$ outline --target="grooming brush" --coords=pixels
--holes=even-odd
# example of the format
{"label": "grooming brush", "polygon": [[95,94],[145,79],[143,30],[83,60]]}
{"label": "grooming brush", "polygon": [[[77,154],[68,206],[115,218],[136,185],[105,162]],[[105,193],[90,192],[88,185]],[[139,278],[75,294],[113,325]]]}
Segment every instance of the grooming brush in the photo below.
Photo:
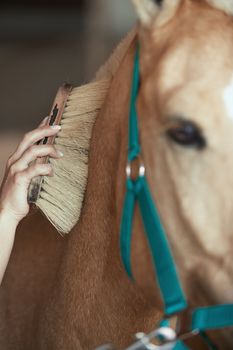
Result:
{"label": "grooming brush", "polygon": [[31,181],[28,192],[28,202],[33,204],[42,211],[48,219],[62,235],[69,233],[70,231],[78,221],[82,207],[83,200],[87,182],[88,172],[88,156],[92,129],[93,125],[105,99],[110,83],[110,79],[102,79],[74,89],[71,85],[66,84],[59,88],[55,99],[52,108],[48,122],[49,125],[61,125],[61,130],[56,136],[46,137],[37,143],[40,144],[53,144],[64,154],[63,158],[55,159],[48,157],[44,157],[38,158],[35,162],[40,164],[51,163],[53,167],[54,176],[40,176],[36,177]]}

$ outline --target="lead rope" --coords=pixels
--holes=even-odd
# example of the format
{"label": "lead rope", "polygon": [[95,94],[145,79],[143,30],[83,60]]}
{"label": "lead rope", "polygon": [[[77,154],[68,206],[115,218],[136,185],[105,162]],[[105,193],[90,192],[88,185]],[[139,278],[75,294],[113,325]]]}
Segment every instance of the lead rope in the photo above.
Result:
{"label": "lead rope", "polygon": [[[122,261],[129,277],[133,280],[131,264],[131,248],[133,221],[136,202],[138,202],[144,226],[145,232],[147,238],[151,253],[156,276],[164,304],[165,315],[165,319],[169,319],[173,316],[179,314],[187,308],[187,303],[180,282],[166,234],[161,223],[158,211],[153,201],[152,197],[145,174],[145,169],[142,161],[140,164],[139,174],[136,180],[131,178],[131,162],[141,157],[141,148],[139,139],[138,118],[136,104],[140,82],[139,48],[136,52],[133,73],[133,79],[130,105],[129,126],[129,139],[128,158],[126,188],[126,193],[123,207],[120,238],[120,245]],[[193,309],[190,334],[200,334],[203,340],[210,350],[217,350],[214,344],[212,344],[205,331],[224,327],[233,326],[233,304]],[[182,340],[176,339],[167,349],[180,350],[187,350],[188,348]],[[163,344],[160,349],[164,349]]]}

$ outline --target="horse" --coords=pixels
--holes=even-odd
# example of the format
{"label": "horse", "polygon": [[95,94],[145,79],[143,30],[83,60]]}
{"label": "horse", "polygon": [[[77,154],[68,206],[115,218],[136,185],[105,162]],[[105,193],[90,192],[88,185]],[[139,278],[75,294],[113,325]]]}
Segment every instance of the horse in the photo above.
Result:
{"label": "horse", "polygon": [[[18,228],[14,249],[0,292],[0,345],[3,350],[19,349],[58,350],[71,349],[90,350],[102,344],[111,342],[120,348],[126,348],[132,341],[132,335],[139,331],[150,332],[162,317],[162,302],[140,213],[140,207],[136,205],[134,216],[131,261],[134,280],[130,280],[124,270],[119,249],[119,236],[125,192],[125,186],[128,143],[128,119],[134,58],[138,45],[140,49],[140,84],[137,100],[141,148],[147,179],[170,245],[184,291],[191,307],[232,302],[232,268],[231,264],[232,240],[232,206],[231,189],[233,185],[232,171],[233,93],[233,3],[229,0],[133,0],[139,19],[135,34],[131,36],[119,55],[117,65],[114,59],[98,74],[113,74],[109,91],[93,129],[90,147],[88,181],[80,220],[67,237],[59,237],[53,228],[39,212],[34,213],[23,220]],[[210,339],[222,349],[232,349],[233,332],[229,329],[210,333]],[[202,345],[198,345],[191,339],[192,349],[202,349]]]}

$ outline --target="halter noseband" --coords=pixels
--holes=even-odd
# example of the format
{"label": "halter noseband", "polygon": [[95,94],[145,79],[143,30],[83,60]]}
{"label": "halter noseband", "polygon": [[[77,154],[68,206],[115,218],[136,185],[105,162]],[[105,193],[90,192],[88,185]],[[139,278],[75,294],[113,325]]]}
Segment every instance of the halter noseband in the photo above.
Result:
{"label": "halter noseband", "polygon": [[[129,119],[129,140],[127,173],[126,186],[126,193],[123,207],[120,238],[121,257],[126,271],[129,277],[133,279],[131,264],[131,250],[132,230],[134,213],[136,202],[138,202],[144,226],[146,236],[150,249],[153,261],[156,277],[164,304],[164,310],[165,318],[161,322],[160,329],[169,327],[169,320],[174,316],[179,316],[188,306],[179,278],[166,234],[163,227],[145,175],[145,168],[141,160],[139,173],[136,179],[131,179],[131,164],[133,160],[142,159],[139,137],[138,118],[136,106],[136,102],[138,94],[140,79],[139,48],[137,50],[135,57]],[[216,350],[217,348],[212,344],[205,331],[223,328],[233,326],[233,304],[227,304],[214,306],[197,308],[192,310],[190,326],[188,326],[188,335],[200,334],[205,342],[209,349]],[[177,335],[172,341],[164,337],[164,343],[157,349],[164,349],[167,343],[166,349],[181,350],[190,349],[183,343],[184,336]]]}

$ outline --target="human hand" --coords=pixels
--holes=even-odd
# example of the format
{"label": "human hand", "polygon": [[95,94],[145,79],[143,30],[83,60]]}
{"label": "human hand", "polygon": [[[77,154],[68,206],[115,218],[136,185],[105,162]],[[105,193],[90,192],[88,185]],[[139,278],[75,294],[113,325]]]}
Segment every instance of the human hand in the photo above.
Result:
{"label": "human hand", "polygon": [[60,131],[60,126],[56,126],[54,127],[46,125],[48,118],[47,116],[36,129],[25,134],[22,140],[15,151],[8,160],[3,181],[0,190],[0,213],[6,213],[9,218],[17,223],[23,219],[28,213],[30,207],[27,200],[28,188],[33,177],[40,176],[53,176],[52,164],[29,164],[39,157],[49,156],[54,158],[58,158],[62,157],[62,153],[56,149],[53,145],[38,145],[34,144],[45,137],[56,135]]}

